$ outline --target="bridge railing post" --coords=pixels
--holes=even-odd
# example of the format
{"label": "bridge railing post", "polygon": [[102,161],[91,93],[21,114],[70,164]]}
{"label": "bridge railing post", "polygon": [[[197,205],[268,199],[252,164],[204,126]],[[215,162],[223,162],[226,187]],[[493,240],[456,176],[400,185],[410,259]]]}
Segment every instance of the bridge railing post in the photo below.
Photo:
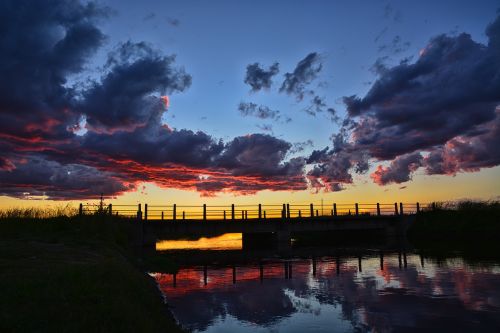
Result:
{"label": "bridge railing post", "polygon": [[377,216],[380,216],[381,214],[380,209],[380,205],[378,202],[376,205],[377,209],[376,207],[377,211]]}
{"label": "bridge railing post", "polygon": [[148,219],[148,204],[145,204],[144,219],[146,222]]}
{"label": "bridge railing post", "polygon": [[206,204],[203,204],[203,221],[206,221],[207,219],[207,215],[206,215],[207,213]]}
{"label": "bridge railing post", "polygon": [[244,210],[242,210],[241,213],[241,218],[243,221],[244,217]]}
{"label": "bridge railing post", "polygon": [[334,216],[337,216],[337,206],[335,202],[333,205],[333,210]]}
{"label": "bridge railing post", "polygon": [[312,202],[310,205],[310,217],[314,217],[314,208]]}
{"label": "bridge railing post", "polygon": [[235,206],[233,203],[231,206],[231,218],[234,222],[235,218]]}
{"label": "bridge railing post", "polygon": [[359,210],[358,203],[355,203],[355,215],[358,216],[359,214]]}
{"label": "bridge railing post", "polygon": [[403,204],[404,203],[400,202],[400,212],[399,210],[400,215],[404,215]]}
{"label": "bridge railing post", "polygon": [[174,222],[176,220],[177,212],[177,208],[176,204],[173,204],[173,218]]}
{"label": "bridge railing post", "polygon": [[83,214],[83,205],[81,202],[79,205],[79,216],[82,216]]}
{"label": "bridge railing post", "polygon": [[399,215],[398,212],[398,207],[397,203],[394,203],[394,213],[395,215]]}

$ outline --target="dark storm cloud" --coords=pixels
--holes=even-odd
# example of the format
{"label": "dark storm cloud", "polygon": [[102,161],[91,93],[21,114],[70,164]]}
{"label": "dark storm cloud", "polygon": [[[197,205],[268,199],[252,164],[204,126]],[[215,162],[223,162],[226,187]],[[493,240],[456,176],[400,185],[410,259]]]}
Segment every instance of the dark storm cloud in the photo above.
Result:
{"label": "dark storm cloud", "polygon": [[75,1],[29,1],[21,0],[11,1],[7,0],[0,3],[0,47],[0,103],[0,132],[27,139],[43,136],[62,138],[70,136],[65,128],[78,118],[70,109],[73,103],[73,90],[67,86],[67,76],[80,72],[88,59],[104,41],[104,36],[95,24],[97,20],[106,16],[108,10],[98,7],[93,3],[81,4]]}
{"label": "dark storm cloud", "polygon": [[[70,87],[68,78],[85,74],[85,63],[105,41],[105,37],[96,25],[98,20],[105,17],[109,11],[90,3],[84,5],[77,1],[53,1],[42,2],[22,1],[5,1],[0,4],[0,29],[6,33],[0,34],[0,74],[2,78],[0,85],[0,194],[22,198],[46,196],[52,199],[77,199],[117,195],[137,187],[140,182],[153,182],[163,187],[187,189],[203,189],[203,194],[209,195],[217,191],[234,191],[245,194],[267,189],[273,190],[304,189],[306,185],[303,174],[304,160],[299,158],[285,159],[291,144],[270,136],[254,135],[236,138],[225,143],[202,132],[171,129],[161,121],[166,106],[160,96],[184,91],[190,86],[191,78],[183,69],[175,65],[175,56],[165,56],[145,43],[125,42],[109,53],[102,78],[85,86],[80,90]],[[86,133],[74,134],[85,127]],[[261,109],[259,115],[272,111]],[[273,118],[286,121],[274,113]]]}
{"label": "dark storm cloud", "polygon": [[364,98],[353,96],[344,98],[350,116],[360,116],[359,126],[353,133],[358,145],[368,147],[375,158],[388,159],[420,149],[427,149],[435,145],[443,144],[457,136],[472,134],[477,127],[492,120],[495,116],[495,108],[500,102],[500,56],[499,47],[494,41],[499,29],[493,25],[487,30],[490,41],[487,46],[474,42],[469,35],[464,33],[456,37],[441,35],[433,38],[423,51],[421,57],[413,64],[404,63],[384,71]]}
{"label": "dark storm cloud", "polygon": [[267,69],[262,68],[259,63],[249,64],[246,69],[246,75],[244,81],[247,84],[251,86],[251,90],[254,92],[264,89],[269,89],[272,84],[272,78],[279,73],[279,63],[276,62]]}
{"label": "dark storm cloud", "polygon": [[402,183],[411,180],[411,174],[417,170],[422,164],[422,156],[419,152],[410,154],[402,155],[393,160],[388,167],[384,167],[379,165],[375,172],[370,175],[374,182],[380,185],[384,185],[392,183]]}
{"label": "dark storm cloud", "polygon": [[304,97],[306,88],[313,80],[317,78],[322,69],[321,59],[319,54],[315,52],[312,52],[299,62],[293,72],[285,74],[285,79],[280,89],[280,92],[284,92],[290,95],[294,95],[300,102]]}
{"label": "dark storm cloud", "polygon": [[14,169],[7,171],[0,171],[0,184],[2,184],[0,195],[7,195],[19,198],[27,198],[41,196],[47,196],[53,199],[79,199],[93,197],[98,197],[101,193],[107,196],[112,196],[133,189],[129,186],[125,185],[123,181],[117,179],[113,173],[100,171],[95,168],[83,165],[75,164],[62,165],[54,161],[49,161],[39,157],[31,157],[28,159],[17,162]]}
{"label": "dark storm cloud", "polygon": [[[106,133],[95,133],[89,132],[83,137],[82,147],[84,151],[97,152],[113,160],[119,160],[126,158],[146,165],[159,166],[166,163],[170,163],[194,167],[210,167],[213,161],[221,152],[223,148],[223,143],[200,131],[196,132],[184,129],[173,131],[153,122],[147,126],[136,128],[133,132],[125,131],[121,131],[110,134]],[[105,164],[106,160],[99,162]]]}
{"label": "dark storm cloud", "polygon": [[419,167],[424,167],[428,174],[454,174],[458,172],[477,171],[482,168],[500,165],[499,133],[500,119],[498,106],[500,102],[500,16],[487,28],[488,44],[482,45],[472,40],[470,35],[463,33],[456,36],[440,35],[431,39],[427,47],[421,51],[420,57],[414,64],[406,60],[391,68],[384,65],[378,66],[377,73],[379,77],[364,98],[352,96],[343,98],[350,116],[338,136],[333,136],[334,150],[314,151],[307,163],[317,163],[308,175],[314,184],[351,183],[350,173],[354,171],[365,172],[368,168],[368,159],[391,161],[388,167],[379,166],[371,176],[379,185],[407,182]]}
{"label": "dark storm cloud", "polygon": [[110,55],[108,62],[109,71],[100,82],[96,83],[83,94],[83,101],[79,106],[80,111],[86,114],[88,125],[93,129],[99,131],[110,131],[118,129],[131,129],[143,125],[152,117],[158,119],[159,114],[163,113],[164,107],[159,98],[152,97],[155,93],[157,96],[183,91],[191,85],[191,76],[185,73],[183,69],[174,67],[175,56],[164,56],[144,43],[136,43],[126,42]]}
{"label": "dark storm cloud", "polygon": [[286,163],[284,160],[286,155],[293,145],[285,141],[266,134],[252,134],[254,135],[243,136],[235,138],[225,146],[224,151],[216,162],[218,166],[228,170],[235,175],[283,176],[296,176],[301,177],[303,174],[303,169],[305,165],[303,159],[299,158],[292,159]]}

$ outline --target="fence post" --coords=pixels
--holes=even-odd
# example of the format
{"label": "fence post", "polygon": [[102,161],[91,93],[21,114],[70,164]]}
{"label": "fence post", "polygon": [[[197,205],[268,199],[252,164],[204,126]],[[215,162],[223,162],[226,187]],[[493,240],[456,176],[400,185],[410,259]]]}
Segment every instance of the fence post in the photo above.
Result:
{"label": "fence post", "polygon": [[231,219],[234,220],[235,218],[235,207],[233,203],[231,206]]}
{"label": "fence post", "polygon": [[206,213],[206,204],[203,204],[203,221],[206,221],[207,218]]}
{"label": "fence post", "polygon": [[286,204],[283,204],[282,209],[282,219],[285,219],[286,217]]}
{"label": "fence post", "polygon": [[380,204],[378,203],[376,204],[377,208],[377,216],[380,216]]}
{"label": "fence post", "polygon": [[264,219],[266,219],[266,211],[263,212],[264,216]]}
{"label": "fence post", "polygon": [[177,209],[176,204],[173,204],[173,219],[175,222],[176,218],[176,214],[177,216],[176,211],[176,207]]}
{"label": "fence post", "polygon": [[147,221],[148,217],[148,204],[145,204],[144,220]]}
{"label": "fence post", "polygon": [[301,218],[301,210],[299,210],[298,213],[298,217]]}
{"label": "fence post", "polygon": [[398,207],[397,203],[394,203],[394,210],[395,208],[394,213],[396,215],[398,215]]}
{"label": "fence post", "polygon": [[287,202],[286,206],[287,210],[287,219],[290,219],[290,206]]}
{"label": "fence post", "polygon": [[82,216],[83,214],[83,205],[81,202],[79,205],[79,216]]}
{"label": "fence post", "polygon": [[109,215],[112,216],[112,204],[109,204],[108,209]]}
{"label": "fence post", "polygon": [[337,216],[337,206],[335,202],[333,205],[333,208],[334,216]]}
{"label": "fence post", "polygon": [[420,206],[418,201],[416,204],[416,210],[418,214],[420,211]]}
{"label": "fence post", "polygon": [[319,213],[317,208],[316,211],[316,217],[319,217]]}
{"label": "fence post", "polygon": [[164,213],[162,210],[161,215],[161,219],[163,222],[164,218]]}
{"label": "fence post", "polygon": [[183,211],[182,214],[182,219],[184,222],[185,218],[185,211]]}
{"label": "fence post", "polygon": [[404,203],[400,202],[400,212],[399,210],[400,215],[404,215],[403,204]]}
{"label": "fence post", "polygon": [[226,219],[226,210],[224,210],[223,215],[224,222]]}
{"label": "fence post", "polygon": [[259,221],[262,217],[262,208],[261,204],[258,204],[258,215]]}
{"label": "fence post", "polygon": [[312,202],[310,205],[310,217],[314,217],[314,210]]}
{"label": "fence post", "polygon": [[248,218],[248,212],[249,211],[245,210],[245,220],[249,219]]}
{"label": "fence post", "polygon": [[138,204],[137,219],[140,221],[142,218],[141,204]]}
{"label": "fence post", "polygon": [[359,214],[359,210],[358,203],[355,203],[355,215],[358,216]]}

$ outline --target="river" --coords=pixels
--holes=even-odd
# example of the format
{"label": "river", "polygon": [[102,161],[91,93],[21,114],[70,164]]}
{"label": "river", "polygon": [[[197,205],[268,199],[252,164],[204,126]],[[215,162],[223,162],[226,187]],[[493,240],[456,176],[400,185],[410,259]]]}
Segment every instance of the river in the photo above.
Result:
{"label": "river", "polygon": [[158,244],[158,248],[164,250],[197,249],[184,252],[184,258],[189,258],[176,274],[150,273],[156,278],[173,314],[182,326],[195,332],[410,332],[418,331],[489,332],[500,332],[500,264],[496,261],[463,259],[459,253],[448,257],[424,256],[417,250],[345,249],[319,249],[299,251],[295,254],[285,255],[274,253],[243,253],[236,233],[184,243],[166,241]]}

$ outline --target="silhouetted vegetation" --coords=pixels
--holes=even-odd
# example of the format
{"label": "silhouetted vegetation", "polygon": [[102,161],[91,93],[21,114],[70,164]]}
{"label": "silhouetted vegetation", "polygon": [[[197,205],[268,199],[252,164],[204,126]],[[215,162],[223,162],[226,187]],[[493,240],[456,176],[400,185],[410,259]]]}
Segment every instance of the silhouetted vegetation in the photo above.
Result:
{"label": "silhouetted vegetation", "polygon": [[135,332],[144,331],[180,331],[163,303],[155,283],[144,271],[150,260],[157,266],[161,265],[164,271],[175,269],[167,260],[160,261],[154,258],[145,259],[140,255],[139,246],[140,225],[135,220],[107,216],[99,212],[81,217],[75,216],[77,211],[70,207],[48,209],[11,209],[0,212],[0,296],[0,331],[38,332],[75,331]]}
{"label": "silhouetted vegetation", "polygon": [[500,231],[500,201],[471,201],[467,201],[432,203],[426,210],[418,214],[416,222],[410,229],[408,233],[408,237],[412,243],[417,247],[435,251],[447,252],[454,251],[458,251],[473,255],[478,254],[489,254],[498,257],[498,251],[500,247],[498,240],[498,235]]}

